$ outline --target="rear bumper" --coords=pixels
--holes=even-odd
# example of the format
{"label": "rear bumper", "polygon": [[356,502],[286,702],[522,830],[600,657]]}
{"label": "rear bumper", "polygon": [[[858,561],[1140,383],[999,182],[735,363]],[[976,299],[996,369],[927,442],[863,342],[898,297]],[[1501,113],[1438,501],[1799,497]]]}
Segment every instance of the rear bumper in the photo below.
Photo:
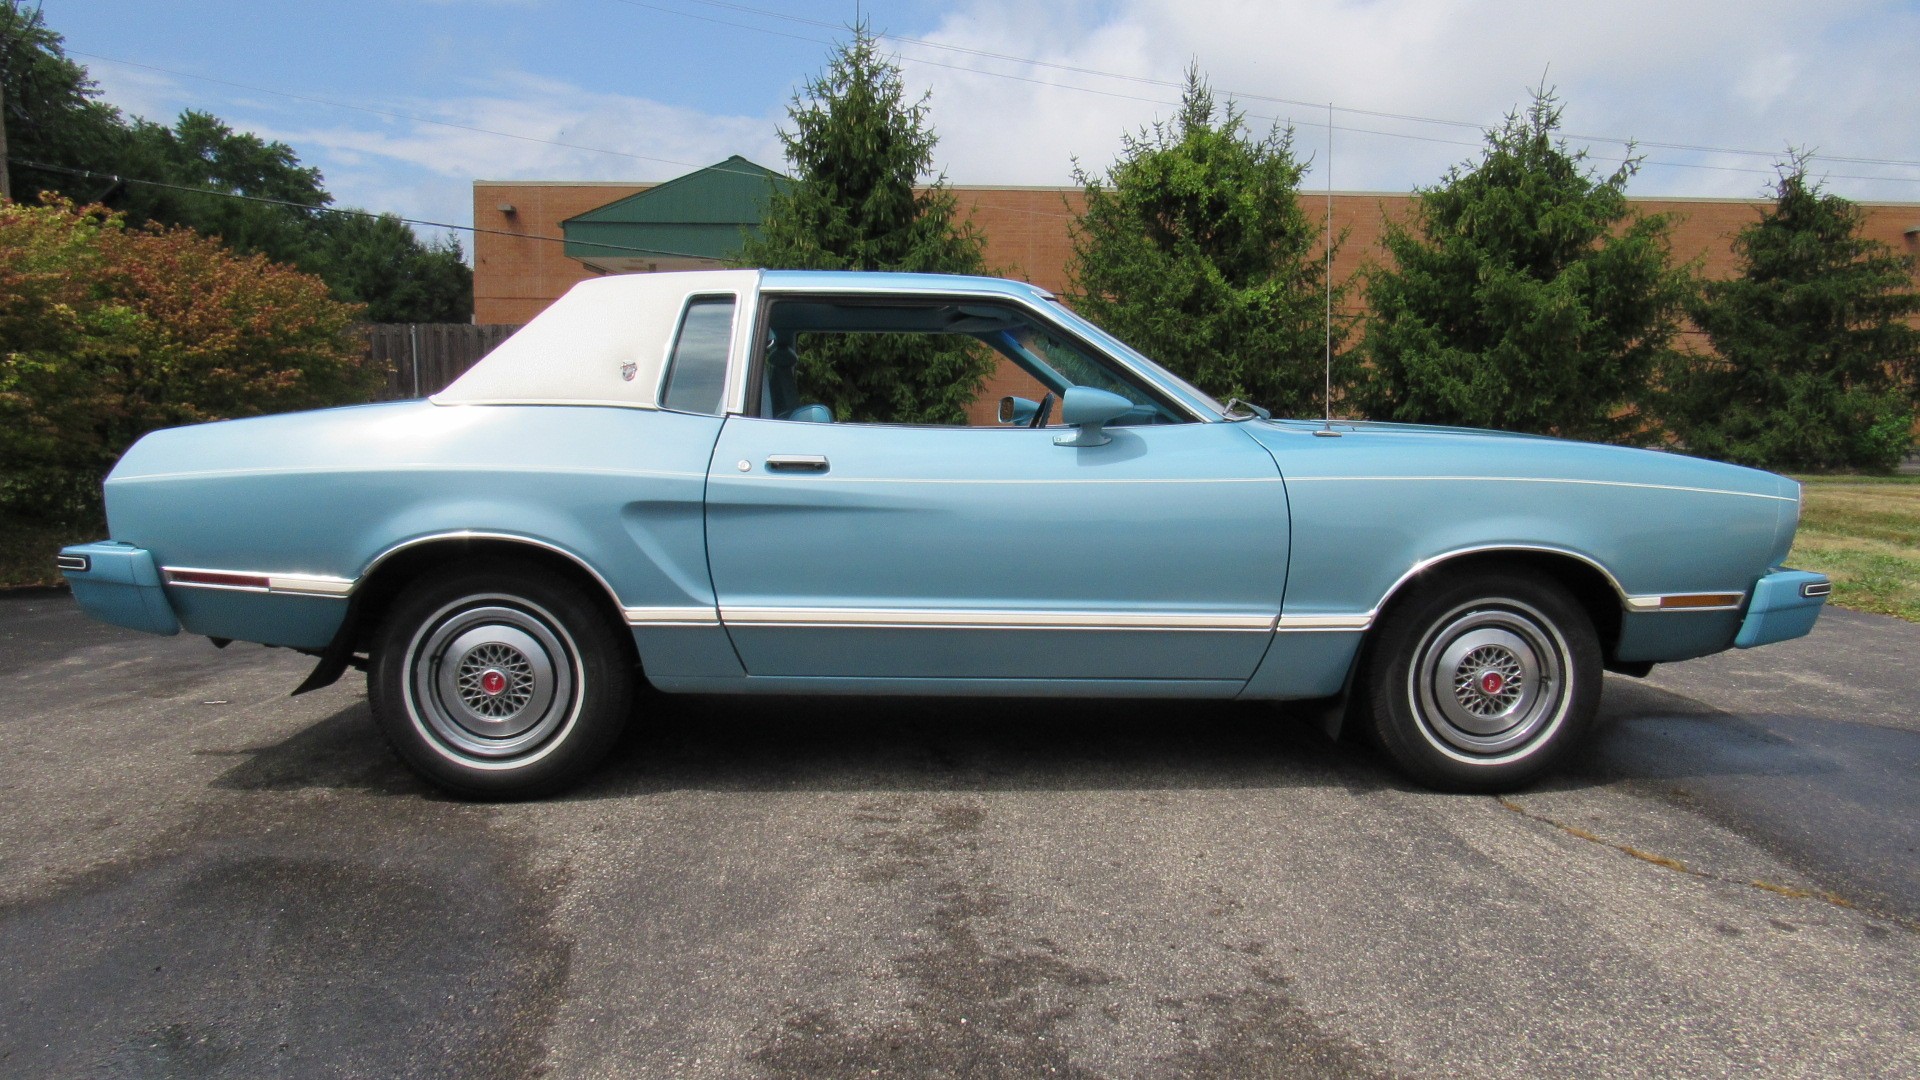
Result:
{"label": "rear bumper", "polygon": [[94,619],[154,634],[171,635],[179,633],[181,626],[162,588],[161,578],[150,551],[112,540],[63,548],[56,561],[81,608]]}
{"label": "rear bumper", "polygon": [[1824,574],[1780,568],[1766,575],[1757,582],[1734,644],[1738,648],[1749,648],[1800,637],[1810,632],[1831,590],[1831,583]]}

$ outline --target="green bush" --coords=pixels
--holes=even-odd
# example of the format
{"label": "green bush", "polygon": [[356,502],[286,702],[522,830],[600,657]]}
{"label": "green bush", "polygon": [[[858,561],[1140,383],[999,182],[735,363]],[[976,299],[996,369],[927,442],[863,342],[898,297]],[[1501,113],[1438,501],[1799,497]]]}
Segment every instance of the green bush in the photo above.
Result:
{"label": "green bush", "polygon": [[104,209],[56,201],[38,208],[0,201],[0,512],[43,522],[80,522],[99,518],[100,481],[122,452],[149,430],[188,423],[368,400],[381,379],[348,329],[358,308],[331,300],[321,280],[255,256],[237,256],[216,241],[186,229],[132,228]]}

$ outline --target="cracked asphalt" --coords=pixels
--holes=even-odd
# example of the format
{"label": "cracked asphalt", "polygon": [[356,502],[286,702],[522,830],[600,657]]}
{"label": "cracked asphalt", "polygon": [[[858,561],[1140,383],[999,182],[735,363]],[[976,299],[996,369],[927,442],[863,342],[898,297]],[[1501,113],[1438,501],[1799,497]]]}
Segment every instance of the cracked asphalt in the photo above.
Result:
{"label": "cracked asphalt", "polygon": [[1646,681],[1609,676],[1599,734],[1566,774],[1507,799],[1435,795],[1405,786],[1364,749],[1332,742],[1266,706],[1160,703],[649,699],[643,721],[585,790],[553,802],[492,806],[447,801],[416,783],[378,742],[358,679],[289,700],[309,662],[274,650],[136,635],[87,622],[60,593],[0,597],[0,1076],[899,1077],[1920,1076],[1920,626],[1830,610],[1811,639],[1662,668]]}

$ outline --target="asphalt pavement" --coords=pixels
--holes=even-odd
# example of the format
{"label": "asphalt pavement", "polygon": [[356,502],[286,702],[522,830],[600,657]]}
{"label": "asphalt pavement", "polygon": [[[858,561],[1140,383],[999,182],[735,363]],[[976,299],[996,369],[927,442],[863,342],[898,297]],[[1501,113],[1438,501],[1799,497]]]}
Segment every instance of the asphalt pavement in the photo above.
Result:
{"label": "asphalt pavement", "polygon": [[492,806],[448,800],[415,782],[378,742],[359,679],[292,700],[310,661],[286,652],[126,633],[84,620],[64,594],[0,597],[0,1076],[1078,1077],[1920,1075],[1920,883],[1914,851],[1920,801],[1920,626],[1833,610],[1805,641],[1660,668],[1648,681],[1609,676],[1598,735],[1564,774],[1508,798],[1434,795],[1405,785],[1364,748],[1333,742],[1268,706],[1171,703],[652,698],[613,761],[579,793],[546,802]]}

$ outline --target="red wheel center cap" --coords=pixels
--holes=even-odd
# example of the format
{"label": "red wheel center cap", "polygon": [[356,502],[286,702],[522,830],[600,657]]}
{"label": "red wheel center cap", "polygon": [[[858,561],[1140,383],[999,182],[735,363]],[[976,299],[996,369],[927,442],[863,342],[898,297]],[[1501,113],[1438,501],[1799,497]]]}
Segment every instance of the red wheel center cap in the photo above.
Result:
{"label": "red wheel center cap", "polygon": [[507,679],[500,671],[490,670],[482,674],[480,681],[480,689],[489,696],[496,696],[504,691],[507,685]]}
{"label": "red wheel center cap", "polygon": [[1498,672],[1485,672],[1479,680],[1480,689],[1485,695],[1492,696],[1499,694],[1504,688],[1507,680]]}

